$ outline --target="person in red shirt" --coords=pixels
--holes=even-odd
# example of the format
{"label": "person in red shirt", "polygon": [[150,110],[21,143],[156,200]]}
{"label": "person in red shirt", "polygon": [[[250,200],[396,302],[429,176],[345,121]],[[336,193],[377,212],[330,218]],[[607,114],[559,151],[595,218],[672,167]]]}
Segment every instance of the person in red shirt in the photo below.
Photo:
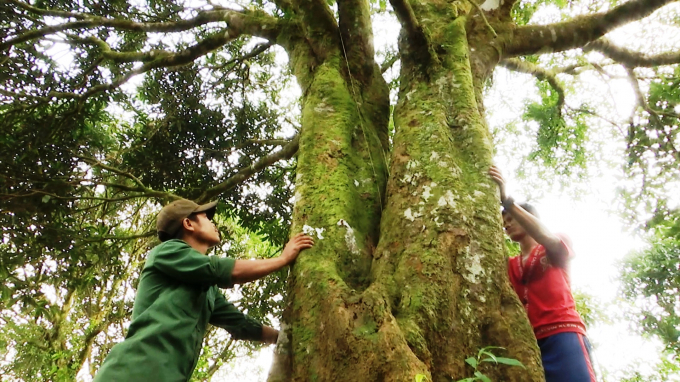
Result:
{"label": "person in red shirt", "polygon": [[521,254],[508,260],[508,269],[510,281],[526,310],[540,349],[547,382],[595,382],[596,378],[592,365],[590,353],[591,347],[586,335],[585,325],[575,308],[575,303],[571,291],[567,265],[573,254],[570,241],[566,236],[552,233],[541,222],[535,209],[530,204],[517,204],[505,192],[505,181],[499,169],[493,165],[488,172],[491,177],[499,186],[501,201],[503,208],[503,221],[506,234],[514,241],[520,244]]}

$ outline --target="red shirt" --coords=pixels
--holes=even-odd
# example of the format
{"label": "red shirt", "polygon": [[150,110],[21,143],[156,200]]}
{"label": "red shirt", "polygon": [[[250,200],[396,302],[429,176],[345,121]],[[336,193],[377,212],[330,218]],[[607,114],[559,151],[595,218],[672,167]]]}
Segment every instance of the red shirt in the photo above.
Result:
{"label": "red shirt", "polygon": [[[537,339],[564,332],[575,332],[585,335],[585,326],[575,308],[575,304],[571,291],[569,277],[566,268],[550,264],[545,252],[545,248],[539,244],[532,250],[525,263],[521,265],[521,255],[510,258],[508,262],[508,268],[510,280],[514,288],[526,310]],[[567,249],[569,259],[573,256],[573,252],[569,245],[569,239],[562,235],[558,235]]]}

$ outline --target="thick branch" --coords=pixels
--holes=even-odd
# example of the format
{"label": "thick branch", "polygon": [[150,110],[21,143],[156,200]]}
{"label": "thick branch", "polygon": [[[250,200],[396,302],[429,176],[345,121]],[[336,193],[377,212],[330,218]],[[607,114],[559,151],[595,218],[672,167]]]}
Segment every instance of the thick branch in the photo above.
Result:
{"label": "thick branch", "polygon": [[352,76],[365,79],[370,78],[373,72],[375,61],[374,62],[373,33],[368,2],[364,0],[338,0],[339,26],[342,45]]}
{"label": "thick branch", "polygon": [[514,5],[520,0],[506,0],[501,2],[500,13],[503,19],[508,21],[511,17],[512,8],[514,7]]}
{"label": "thick branch", "polygon": [[558,109],[560,113],[565,104],[565,94],[564,87],[557,77],[555,71],[543,68],[535,64],[517,59],[508,59],[500,61],[500,65],[508,69],[519,72],[530,74],[541,80],[546,80],[558,94]]}
{"label": "thick branch", "polygon": [[335,38],[337,35],[337,23],[333,14],[333,12],[325,0],[296,0],[292,2],[303,15],[305,24],[313,29],[319,30],[327,32],[330,37]]}
{"label": "thick branch", "polygon": [[420,48],[420,53],[423,57],[431,59],[429,48],[429,41],[422,27],[419,23],[408,0],[390,0],[390,1],[401,24],[404,31],[405,31],[411,46]]}
{"label": "thick branch", "polygon": [[594,50],[599,52],[611,59],[628,67],[650,67],[664,65],[668,65],[680,63],[680,51],[663,53],[655,55],[648,55],[641,52],[637,52],[620,47],[613,44],[607,39],[603,37],[586,45],[583,51],[589,51]]}
{"label": "thick branch", "polygon": [[256,173],[280,160],[291,158],[297,151],[299,147],[299,136],[295,136],[288,145],[284,146],[281,150],[264,157],[247,167],[240,169],[237,173],[221,183],[207,190],[198,198],[197,203],[203,203],[208,201],[226,191],[247,180]]}
{"label": "thick branch", "polygon": [[[278,34],[277,20],[261,12],[246,13],[234,10],[221,9],[202,12],[192,19],[169,22],[158,22],[144,23],[121,19],[115,19],[83,14],[74,14],[70,12],[56,12],[63,17],[73,17],[80,20],[28,31],[0,44],[0,51],[7,49],[11,46],[62,31],[103,27],[111,28],[119,30],[145,32],[157,32],[162,33],[186,31],[205,24],[216,22],[227,22],[231,27],[233,25],[244,32],[252,35],[269,39],[274,39]],[[23,4],[23,7],[30,8],[32,12],[48,15],[55,11],[46,11]]]}
{"label": "thick branch", "polygon": [[506,46],[504,57],[509,57],[561,51],[581,47],[590,42],[598,39],[610,31],[625,24],[644,18],[665,5],[678,0],[631,0],[606,12],[604,12],[577,17],[570,21],[540,26],[524,26],[511,31],[512,36],[505,37],[509,42]]}

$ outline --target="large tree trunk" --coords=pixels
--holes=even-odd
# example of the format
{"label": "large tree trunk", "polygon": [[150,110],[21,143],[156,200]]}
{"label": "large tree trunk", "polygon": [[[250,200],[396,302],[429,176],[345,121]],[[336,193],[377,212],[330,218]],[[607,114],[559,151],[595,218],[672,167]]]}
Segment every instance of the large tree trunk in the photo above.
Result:
{"label": "large tree trunk", "polygon": [[471,376],[474,371],[464,360],[488,345],[505,347],[496,354],[520,360],[527,368],[487,365],[480,369],[493,380],[542,381],[543,374],[536,342],[522,306],[508,283],[497,191],[487,174],[492,158],[492,145],[479,100],[483,81],[498,60],[497,54],[475,55],[475,68],[470,65],[470,51],[490,52],[481,46],[471,51],[466,30],[475,26],[464,17],[455,17],[434,8],[414,12],[427,12],[439,30],[430,29],[430,38],[442,48],[436,53],[424,48],[416,36],[404,30],[400,39],[402,67],[399,101],[394,112],[395,134],[387,172],[385,155],[388,105],[388,91],[376,65],[358,62],[355,56],[329,44],[322,50],[291,48],[291,65],[303,90],[302,120],[293,231],[313,229],[318,238],[316,247],[301,254],[291,272],[288,300],[269,381],[414,381],[417,374],[424,374],[433,381],[449,381]]}

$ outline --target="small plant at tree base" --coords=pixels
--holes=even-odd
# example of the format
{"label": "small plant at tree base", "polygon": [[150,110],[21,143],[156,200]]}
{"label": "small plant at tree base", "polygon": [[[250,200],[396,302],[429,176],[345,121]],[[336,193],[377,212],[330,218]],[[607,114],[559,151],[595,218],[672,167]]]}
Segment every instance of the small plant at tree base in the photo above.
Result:
{"label": "small plant at tree base", "polygon": [[473,381],[491,382],[491,379],[477,369],[483,362],[493,363],[497,365],[502,364],[512,366],[518,366],[523,368],[527,368],[518,360],[512,358],[498,357],[491,352],[492,349],[497,349],[506,350],[503,347],[490,346],[480,349],[476,357],[469,357],[464,361],[474,369],[474,375],[475,376],[458,380],[457,382],[475,382]]}

